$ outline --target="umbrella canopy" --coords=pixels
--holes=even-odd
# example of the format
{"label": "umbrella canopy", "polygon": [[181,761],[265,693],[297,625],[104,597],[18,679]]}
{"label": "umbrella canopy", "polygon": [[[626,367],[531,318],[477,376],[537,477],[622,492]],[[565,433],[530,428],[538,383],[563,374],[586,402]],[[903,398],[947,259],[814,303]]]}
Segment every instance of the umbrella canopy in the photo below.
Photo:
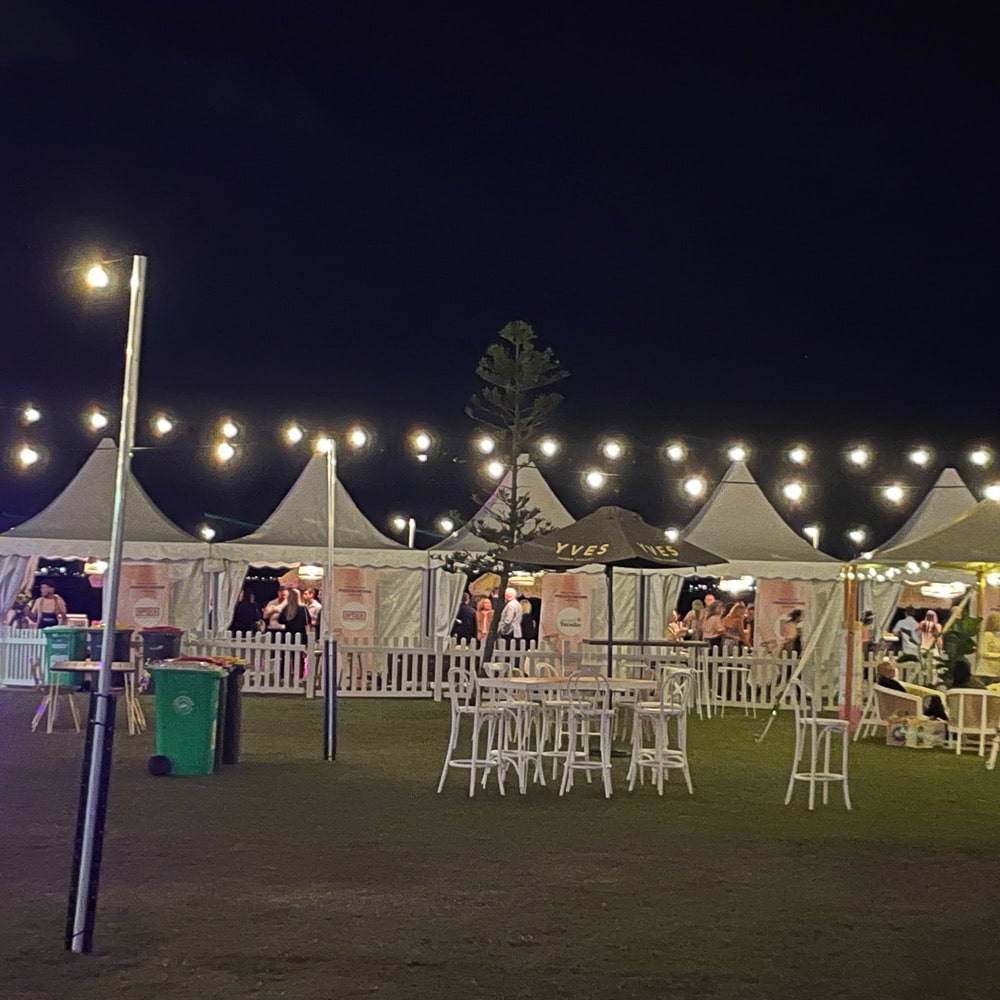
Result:
{"label": "umbrella canopy", "polygon": [[902,544],[877,550],[872,561],[904,563],[911,561],[923,561],[945,566],[975,570],[992,570],[1000,565],[1000,504],[986,499],[941,528]]}
{"label": "umbrella canopy", "polygon": [[607,669],[608,677],[613,674],[613,647],[614,625],[613,602],[613,567],[644,568],[678,568],[717,564],[727,562],[722,557],[682,541],[668,543],[662,530],[648,524],[636,513],[616,506],[605,506],[569,525],[513,547],[499,554],[501,560],[523,566],[564,569],[600,564],[605,566],[607,585],[608,622]]}
{"label": "umbrella canopy", "polygon": [[722,557],[681,540],[671,543],[666,540],[663,531],[648,524],[637,513],[615,506],[605,506],[569,525],[513,547],[501,553],[499,559],[518,565],[557,569],[581,567],[595,564],[635,568],[678,568],[711,565],[727,562]]}

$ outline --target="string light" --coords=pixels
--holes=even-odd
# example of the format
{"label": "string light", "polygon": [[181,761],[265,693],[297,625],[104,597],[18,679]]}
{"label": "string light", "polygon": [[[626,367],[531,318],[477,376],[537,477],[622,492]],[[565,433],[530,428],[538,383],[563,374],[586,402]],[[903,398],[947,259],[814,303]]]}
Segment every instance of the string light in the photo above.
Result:
{"label": "string light", "polygon": [[103,430],[108,426],[109,420],[107,416],[101,411],[95,409],[88,414],[86,418],[86,422],[91,429],[97,431]]}
{"label": "string light", "polygon": [[608,459],[612,461],[620,459],[624,452],[624,447],[621,441],[617,439],[606,439],[601,446],[601,453]]}
{"label": "string light", "polygon": [[496,443],[494,439],[488,435],[482,435],[475,441],[475,446],[480,453],[484,455],[490,455],[495,451]]}
{"label": "string light", "polygon": [[918,445],[909,452],[907,457],[911,463],[919,467],[923,468],[927,466],[931,460],[932,454],[929,448],[923,445]]}
{"label": "string light", "polygon": [[216,530],[206,523],[201,523],[198,528],[198,533],[202,540],[209,542],[213,541],[216,536]]}
{"label": "string light", "polygon": [[162,437],[171,433],[174,429],[174,422],[165,414],[159,414],[152,420],[152,429],[156,435]]}
{"label": "string light", "polygon": [[359,425],[354,425],[348,432],[347,437],[347,441],[350,446],[355,449],[360,449],[365,447],[369,441],[370,435],[364,428]]}
{"label": "string light", "polygon": [[392,527],[396,532],[401,532],[407,529],[409,523],[409,519],[402,515],[394,515],[390,521]]}
{"label": "string light", "polygon": [[239,434],[239,430],[235,423],[230,418],[226,418],[222,423],[220,427],[220,432],[225,439],[232,440]]}
{"label": "string light", "polygon": [[803,527],[802,531],[806,538],[810,540],[814,546],[818,546],[818,543],[820,535],[820,529],[818,525],[812,524]]}
{"label": "string light", "polygon": [[804,445],[798,444],[790,448],[787,454],[788,459],[794,464],[801,466],[807,464],[810,456],[809,451]]}
{"label": "string light", "polygon": [[110,280],[110,276],[107,270],[100,264],[94,264],[87,272],[85,278],[87,285],[93,289],[102,289],[108,287]]}
{"label": "string light", "polygon": [[728,446],[726,454],[730,462],[746,462],[749,457],[749,450],[747,446],[739,441]]}
{"label": "string light", "polygon": [[695,476],[687,478],[683,483],[683,490],[691,499],[696,499],[702,496],[705,490],[705,482],[701,477]]}
{"label": "string light", "polygon": [[861,527],[851,528],[847,533],[847,536],[850,541],[859,546],[863,544],[867,537],[867,533],[865,529]]}
{"label": "string light", "polygon": [[215,453],[217,459],[222,463],[227,463],[235,457],[236,451],[234,447],[227,441],[223,441],[216,446]]}
{"label": "string light", "polygon": [[41,457],[40,453],[34,448],[28,445],[22,445],[17,451],[17,459],[22,468],[27,468],[38,463]]}
{"label": "string light", "polygon": [[492,460],[487,464],[486,469],[487,475],[494,480],[499,480],[503,478],[506,470],[504,464],[498,460]]}
{"label": "string light", "polygon": [[782,491],[784,497],[791,502],[796,503],[802,500],[805,495],[805,487],[800,481],[790,481],[783,486]]}
{"label": "string light", "polygon": [[326,435],[321,435],[315,440],[314,447],[316,452],[322,454],[328,454],[333,450],[334,444],[333,439]]}
{"label": "string light", "polygon": [[864,468],[871,462],[872,458],[871,450],[867,446],[861,445],[854,445],[847,451],[846,456],[848,462],[857,468]]}
{"label": "string light", "polygon": [[903,501],[905,494],[903,487],[898,484],[891,484],[883,488],[882,495],[886,501],[892,504],[897,505]]}
{"label": "string light", "polygon": [[412,433],[410,439],[413,447],[418,454],[426,454],[430,449],[433,443],[432,439],[429,433],[423,430],[419,430]]}
{"label": "string light", "polygon": [[985,498],[991,501],[1000,501],[1000,483],[991,483],[984,490],[984,494]]}
{"label": "string light", "polygon": [[676,441],[668,444],[664,450],[667,458],[672,462],[677,463],[683,461],[687,454],[687,450],[683,443]]}
{"label": "string light", "polygon": [[985,467],[991,463],[992,459],[992,454],[991,450],[980,444],[970,452],[968,458],[971,463],[979,467]]}
{"label": "string light", "polygon": [[589,489],[596,490],[602,488],[606,482],[606,475],[599,470],[591,469],[584,475],[584,480]]}
{"label": "string light", "polygon": [[542,455],[547,458],[552,458],[559,452],[560,448],[559,442],[554,437],[546,437],[541,440],[539,444],[539,450]]}
{"label": "string light", "polygon": [[42,414],[33,404],[28,404],[21,409],[21,422],[26,425],[31,425],[41,420]]}
{"label": "string light", "polygon": [[292,445],[297,445],[304,439],[304,431],[297,424],[292,423],[285,428],[284,433],[285,440]]}
{"label": "string light", "polygon": [[668,542],[672,544],[678,540],[680,536],[680,529],[674,527],[670,527],[664,530],[664,535]]}
{"label": "string light", "polygon": [[442,516],[437,521],[437,526],[440,532],[446,535],[450,534],[455,531],[456,527],[455,521],[450,516]]}

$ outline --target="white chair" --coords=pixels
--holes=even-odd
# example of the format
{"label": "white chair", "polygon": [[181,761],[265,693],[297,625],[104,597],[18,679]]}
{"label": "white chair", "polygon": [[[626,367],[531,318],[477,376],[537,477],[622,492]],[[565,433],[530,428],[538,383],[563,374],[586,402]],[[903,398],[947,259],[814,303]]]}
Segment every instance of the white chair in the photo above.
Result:
{"label": "white chair", "polygon": [[717,661],[715,681],[716,689],[716,702],[720,717],[724,717],[727,701],[734,700],[736,690],[740,693],[745,715],[752,713],[755,719],[757,715],[755,701],[752,697],[751,682],[751,668],[749,664],[738,662],[728,658]]}
{"label": "white chair", "polygon": [[[687,754],[687,714],[694,688],[694,678],[689,670],[672,670],[664,673],[656,700],[635,702],[632,732],[632,754],[628,773],[629,791],[633,790],[637,776],[643,784],[643,769],[649,769],[656,782],[658,794],[663,795],[663,783],[670,769],[682,770],[689,793],[693,793]],[[653,746],[645,746],[643,739],[647,725],[652,729]],[[671,722],[676,734],[673,744],[670,737]]]}
{"label": "white chair", "polygon": [[31,671],[35,687],[42,693],[42,699],[32,719],[30,727],[32,733],[36,731],[43,717],[47,714],[46,732],[50,734],[53,730],[60,695],[64,694],[68,703],[75,731],[79,733],[81,728],[79,714],[74,700],[75,684],[59,684],[56,679],[59,671],[51,670],[48,679],[38,660],[32,660]]}
{"label": "white chair", "polygon": [[[586,773],[589,781],[595,770],[601,774],[605,796],[609,799],[612,793],[611,774],[611,751],[614,711],[611,705],[610,688],[606,678],[594,675],[588,671],[577,671],[568,680],[566,713],[568,740],[563,763],[563,775],[559,795],[563,795],[572,787],[574,772],[579,771]],[[596,735],[599,743],[599,756],[594,760],[590,754],[591,735]]]}
{"label": "white chair", "polygon": [[[851,810],[848,782],[849,721],[817,716],[813,697],[798,680],[788,682],[784,696],[792,702],[795,726],[795,742],[793,762],[785,800],[786,805],[791,802],[796,781],[807,783],[809,790],[809,809],[814,810],[816,785],[821,785],[823,805],[827,804],[830,783],[841,783],[846,809]],[[831,757],[831,742],[834,735],[840,735],[842,743],[841,767],[839,771],[832,770]],[[808,769],[802,769],[804,756],[808,751]]]}
{"label": "white chair", "polygon": [[[503,723],[504,713],[502,703],[483,703],[477,696],[477,687],[474,675],[464,668],[456,666],[449,669],[448,676],[451,723],[447,749],[438,787],[438,794],[442,791],[449,768],[469,769],[469,797],[474,796],[477,775],[481,769],[485,781],[491,768],[496,769],[498,785],[502,796],[505,792],[502,768],[495,750],[498,728]],[[462,718],[470,718],[472,723],[471,748],[470,757],[459,759],[454,757],[458,742]],[[485,746],[480,754],[480,740],[484,722],[487,730]]]}
{"label": "white chair", "polygon": [[967,743],[978,749],[979,756],[985,756],[987,740],[996,736],[1000,719],[1000,694],[980,689],[951,689],[945,695],[949,735],[954,741],[956,754],[960,754]]}
{"label": "white chair", "polygon": [[901,692],[874,684],[866,702],[860,722],[853,736],[855,742],[862,736],[873,735],[879,728],[887,726],[888,720],[900,715],[907,717],[923,717],[923,699],[918,695]]}

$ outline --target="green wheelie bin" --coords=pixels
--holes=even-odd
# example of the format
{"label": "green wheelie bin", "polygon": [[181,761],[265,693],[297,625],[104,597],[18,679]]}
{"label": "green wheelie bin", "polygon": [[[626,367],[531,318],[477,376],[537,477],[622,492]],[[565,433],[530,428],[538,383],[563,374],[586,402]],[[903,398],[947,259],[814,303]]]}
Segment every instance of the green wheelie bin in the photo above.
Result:
{"label": "green wheelie bin", "polygon": [[42,634],[45,644],[45,673],[46,683],[62,685],[69,685],[74,681],[74,675],[58,672],[54,670],[59,661],[74,660],[81,660],[85,659],[87,633],[83,628],[53,625],[43,629]]}
{"label": "green wheelie bin", "polygon": [[[176,663],[150,664],[149,669],[156,681],[155,703],[156,707],[156,756],[150,763],[150,772],[180,775],[207,775],[213,772],[215,764],[216,733],[221,681],[226,672],[214,664],[191,661]],[[158,761],[155,770],[152,761]]]}

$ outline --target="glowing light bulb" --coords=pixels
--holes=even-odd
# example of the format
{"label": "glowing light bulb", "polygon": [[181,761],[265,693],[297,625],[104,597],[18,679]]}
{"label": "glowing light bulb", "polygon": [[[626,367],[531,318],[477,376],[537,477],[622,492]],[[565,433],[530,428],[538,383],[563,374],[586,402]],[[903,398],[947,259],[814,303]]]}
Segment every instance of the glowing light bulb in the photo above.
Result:
{"label": "glowing light bulb", "polygon": [[800,465],[805,465],[809,459],[809,451],[804,445],[796,445],[791,448],[788,453],[788,458],[793,464]]}
{"label": "glowing light bulb", "polygon": [[108,425],[109,421],[107,416],[102,412],[98,410],[94,410],[87,416],[87,422],[91,429],[99,431],[105,429]]}
{"label": "glowing light bulb", "polygon": [[693,476],[686,479],[683,484],[683,490],[690,498],[698,498],[704,493],[705,487],[705,483],[703,479],[697,476]]}
{"label": "glowing light bulb", "polygon": [[238,427],[234,424],[232,420],[227,418],[220,426],[220,432],[226,440],[231,440],[237,436],[239,432]]}
{"label": "glowing light bulb", "polygon": [[586,485],[591,489],[599,489],[605,485],[606,481],[606,477],[604,473],[599,470],[589,470],[584,477]]}
{"label": "glowing light bulb", "polygon": [[984,491],[984,495],[988,500],[995,501],[1000,501],[1000,483],[992,483],[987,486]]}
{"label": "glowing light bulb", "polygon": [[392,518],[392,526],[396,531],[401,532],[407,529],[408,525],[408,520],[405,516],[397,515]]}
{"label": "glowing light bulb", "polygon": [[211,542],[216,536],[216,532],[214,528],[207,524],[200,524],[198,531],[199,535],[205,542]]}
{"label": "glowing light bulb", "polygon": [[332,452],[334,448],[334,442],[332,438],[326,435],[322,435],[315,441],[315,450],[321,454],[328,454]]}
{"label": "glowing light bulb", "polygon": [[909,573],[914,574],[918,573],[921,567],[915,562],[911,561],[906,564],[906,569]]}
{"label": "glowing light bulb", "polygon": [[496,447],[496,443],[494,439],[488,435],[483,435],[476,440],[476,448],[481,454],[488,455],[492,454]]}
{"label": "glowing light bulb", "polygon": [[898,484],[892,484],[883,488],[882,495],[887,501],[895,505],[901,503],[905,494],[903,487]]}
{"label": "glowing light bulb", "polygon": [[425,453],[420,453],[415,456],[417,461],[421,463],[426,463],[428,460],[428,455]]}
{"label": "glowing light bulb", "polygon": [[487,473],[492,479],[497,480],[502,479],[506,470],[504,464],[498,460],[494,460],[489,462],[486,468]]}
{"label": "glowing light bulb", "polygon": [[432,442],[430,435],[423,431],[419,431],[413,435],[412,440],[413,445],[418,452],[426,452],[431,448]]}
{"label": "glowing light bulb", "polygon": [[980,467],[984,467],[991,463],[992,455],[990,450],[984,446],[978,446],[971,451],[968,457],[970,462],[975,465]]}
{"label": "glowing light bulb", "polygon": [[541,440],[539,444],[539,450],[544,457],[551,458],[555,456],[559,450],[559,443],[554,438],[546,437]]}
{"label": "glowing light bulb", "polygon": [[815,545],[817,544],[820,536],[820,530],[818,526],[813,524],[814,525],[807,525],[802,529],[805,536]]}
{"label": "glowing light bulb", "polygon": [[227,441],[223,441],[217,445],[215,452],[216,458],[223,463],[227,463],[232,460],[236,453],[235,448]]}
{"label": "glowing light bulb", "polygon": [[862,468],[868,465],[871,459],[871,453],[865,446],[856,446],[847,451],[847,458],[850,463],[858,468]]}
{"label": "glowing light bulb", "polygon": [[805,496],[805,489],[802,483],[797,481],[793,481],[785,484],[782,490],[784,497],[788,500],[794,502],[800,501]]}
{"label": "glowing light bulb", "polygon": [[917,446],[908,453],[908,458],[911,463],[920,467],[925,467],[929,462],[931,458],[930,450],[924,446]]}
{"label": "glowing light bulb", "polygon": [[601,444],[601,453],[608,459],[613,461],[621,458],[624,452],[624,448],[621,442],[615,439],[608,439]]}
{"label": "glowing light bulb", "polygon": [[993,572],[988,574],[987,575],[986,580],[989,585],[994,587],[1000,585],[1000,573]]}
{"label": "glowing light bulb", "polygon": [[21,410],[21,419],[24,424],[29,425],[36,423],[41,419],[42,415],[40,411],[35,406],[28,404]]}
{"label": "glowing light bulb", "polygon": [[28,445],[23,445],[17,452],[17,458],[20,465],[25,468],[29,467],[37,463],[40,459],[40,455],[37,450]]}
{"label": "glowing light bulb", "polygon": [[174,423],[166,414],[160,414],[154,418],[153,425],[153,429],[156,434],[160,436],[164,436],[172,432],[174,428]]}
{"label": "glowing light bulb", "polygon": [[669,527],[664,532],[665,538],[671,543],[676,542],[679,538],[680,534],[680,530],[675,527]]}
{"label": "glowing light bulb", "polygon": [[668,444],[665,450],[666,455],[669,460],[676,463],[682,461],[685,457],[687,453],[686,447],[681,442],[673,442]]}
{"label": "glowing light bulb", "polygon": [[438,519],[437,524],[440,531],[444,534],[450,534],[455,530],[456,526],[455,521],[451,518],[447,516],[443,516]]}
{"label": "glowing light bulb", "polygon": [[848,539],[857,545],[863,544],[867,536],[866,531],[861,528],[850,529],[848,533]]}
{"label": "glowing light bulb", "polygon": [[727,450],[727,456],[730,462],[745,462],[749,456],[749,451],[747,446],[742,443],[733,443]]}
{"label": "glowing light bulb", "polygon": [[284,435],[287,442],[292,445],[297,445],[303,440],[304,432],[298,425],[293,423],[288,426],[284,431]]}
{"label": "glowing light bulb", "polygon": [[355,449],[359,449],[364,447],[368,444],[369,438],[368,432],[360,426],[354,426],[349,431],[347,435],[347,441],[350,446]]}
{"label": "glowing light bulb", "polygon": [[87,271],[85,279],[87,284],[92,288],[97,289],[102,289],[107,287],[110,281],[110,276],[107,270],[100,264],[95,264]]}

